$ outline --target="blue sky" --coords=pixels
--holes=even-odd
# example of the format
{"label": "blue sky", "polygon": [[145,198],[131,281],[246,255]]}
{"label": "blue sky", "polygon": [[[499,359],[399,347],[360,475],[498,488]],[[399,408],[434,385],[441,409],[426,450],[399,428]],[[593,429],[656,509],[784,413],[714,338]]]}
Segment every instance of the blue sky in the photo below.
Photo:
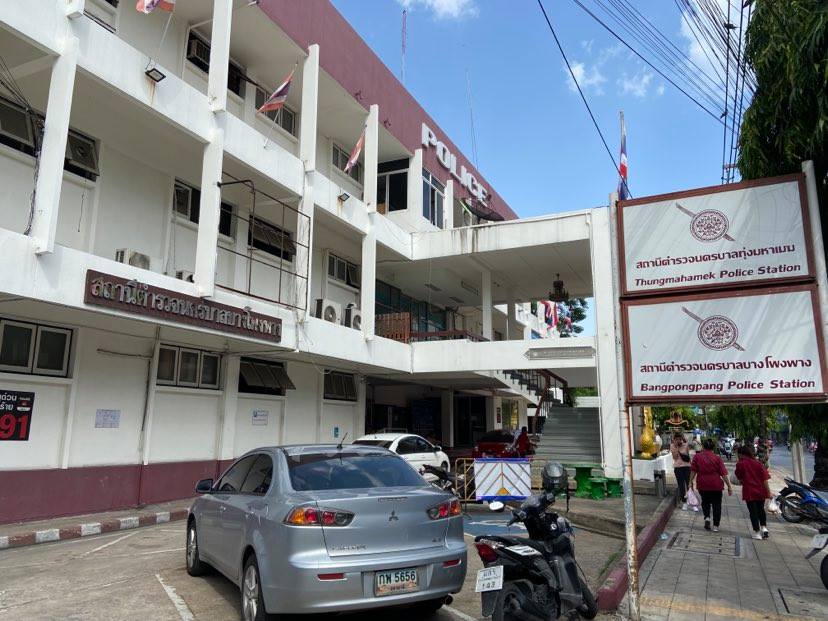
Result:
{"label": "blue sky", "polygon": [[[399,78],[401,63],[401,7],[408,7],[405,86],[469,158],[474,158],[466,81],[467,72],[471,86],[479,171],[521,217],[607,205],[608,196],[616,187],[617,175],[570,78],[535,0],[332,0],[339,11]],[[544,0],[544,4],[600,126],[617,160],[619,144],[619,111],[623,109],[626,118],[630,190],[635,197],[719,183],[721,172],[722,126],[645,65],[570,0]],[[691,48],[691,41],[682,34],[682,18],[674,2],[662,0],[632,0],[633,5],[701,65],[701,50]],[[592,312],[584,323],[585,334],[595,333]]]}

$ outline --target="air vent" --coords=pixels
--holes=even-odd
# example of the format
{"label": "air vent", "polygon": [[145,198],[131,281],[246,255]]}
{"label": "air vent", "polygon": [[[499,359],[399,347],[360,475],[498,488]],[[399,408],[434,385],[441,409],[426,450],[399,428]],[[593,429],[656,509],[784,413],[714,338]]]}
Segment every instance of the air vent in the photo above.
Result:
{"label": "air vent", "polygon": [[98,176],[97,150],[95,141],[72,130],[70,130],[68,136],[66,150],[66,158],[69,164],[84,171]]}
{"label": "air vent", "polygon": [[0,134],[30,146],[34,145],[31,130],[31,125],[24,110],[13,104],[4,100],[0,100]]}
{"label": "air vent", "polygon": [[210,46],[192,33],[191,32],[188,44],[186,59],[205,71],[209,71],[210,50]]}

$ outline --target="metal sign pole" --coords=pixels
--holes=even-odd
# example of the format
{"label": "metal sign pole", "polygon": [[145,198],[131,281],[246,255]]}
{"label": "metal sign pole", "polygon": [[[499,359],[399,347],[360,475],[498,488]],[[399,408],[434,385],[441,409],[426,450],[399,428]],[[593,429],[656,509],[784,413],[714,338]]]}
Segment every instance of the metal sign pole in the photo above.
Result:
{"label": "metal sign pole", "polygon": [[610,198],[610,225],[612,253],[612,264],[614,292],[614,313],[618,406],[622,453],[623,474],[622,485],[624,498],[626,554],[628,581],[628,617],[633,621],[640,621],[639,583],[638,578],[637,535],[633,480],[632,458],[633,450],[630,409],[626,404],[624,373],[624,356],[621,331],[620,283],[619,260],[616,224],[617,194],[613,193]]}

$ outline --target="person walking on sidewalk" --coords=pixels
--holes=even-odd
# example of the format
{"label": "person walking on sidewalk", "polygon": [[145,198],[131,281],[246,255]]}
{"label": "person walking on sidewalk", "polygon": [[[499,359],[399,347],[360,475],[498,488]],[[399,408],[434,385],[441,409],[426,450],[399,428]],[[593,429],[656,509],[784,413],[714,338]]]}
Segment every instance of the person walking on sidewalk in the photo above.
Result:
{"label": "person walking on sidewalk", "polygon": [[766,525],[766,515],[764,504],[766,499],[771,497],[769,485],[770,474],[764,466],[755,456],[750,446],[745,445],[739,448],[739,459],[734,473],[742,486],[742,498],[747,506],[753,531],[752,539],[766,539],[770,536]]}
{"label": "person walking on sidewalk", "polygon": [[723,489],[726,484],[728,491],[728,495],[732,495],[732,490],[727,471],[721,458],[713,452],[716,443],[710,438],[706,438],[702,444],[703,450],[695,454],[691,462],[691,471],[690,488],[696,486],[700,494],[705,523],[704,528],[711,531],[710,517],[712,507],[713,532],[718,532],[721,516]]}
{"label": "person walking on sidewalk", "polygon": [[[689,446],[685,440],[682,432],[675,432],[670,448],[673,460],[674,472],[677,483],[677,494],[682,503],[681,509],[687,511],[687,493],[690,476],[690,461]],[[694,510],[699,510],[695,507]]]}

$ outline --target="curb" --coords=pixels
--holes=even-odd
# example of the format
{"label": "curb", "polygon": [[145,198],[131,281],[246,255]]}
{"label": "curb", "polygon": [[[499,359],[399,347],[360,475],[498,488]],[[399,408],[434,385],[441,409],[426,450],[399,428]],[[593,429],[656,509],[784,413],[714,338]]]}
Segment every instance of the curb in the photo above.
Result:
{"label": "curb", "polygon": [[9,536],[0,536],[0,550],[78,538],[116,531],[125,530],[186,519],[189,514],[189,508],[164,512],[144,513],[96,522],[87,522],[60,528],[46,529],[21,533]]}
{"label": "curb", "polygon": [[[626,553],[617,563],[598,591],[597,598],[599,609],[603,611],[613,611],[617,609],[626,593],[628,584]],[[639,534],[637,540],[637,555],[639,568],[642,566],[649,553],[659,538],[675,509],[673,496],[666,496],[656,510],[656,516]]]}

